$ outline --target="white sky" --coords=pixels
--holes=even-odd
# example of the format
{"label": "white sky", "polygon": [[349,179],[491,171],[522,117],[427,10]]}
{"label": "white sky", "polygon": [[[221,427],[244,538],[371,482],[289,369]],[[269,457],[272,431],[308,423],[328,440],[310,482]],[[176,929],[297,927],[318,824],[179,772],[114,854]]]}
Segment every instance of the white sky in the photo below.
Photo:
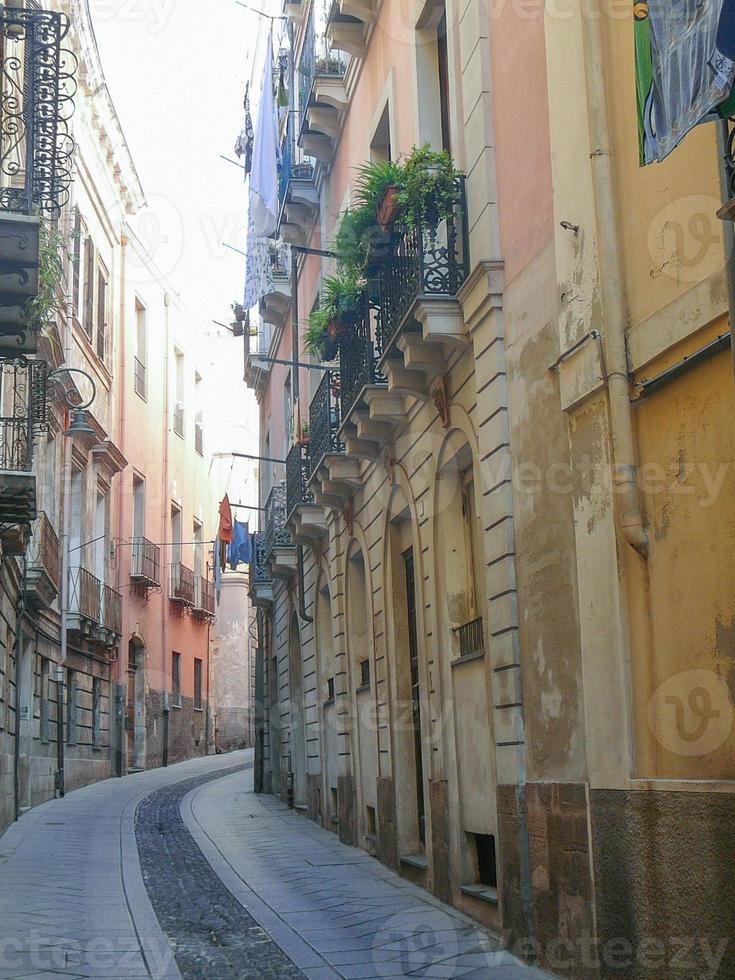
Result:
{"label": "white sky", "polygon": [[[233,147],[243,121],[242,100],[258,33],[269,23],[228,0],[89,0],[104,73],[149,204],[133,225],[160,268],[211,339],[212,358],[205,381],[212,396],[205,409],[210,449],[257,452],[257,405],[243,383],[243,343],[215,327],[211,321],[231,322],[230,304],[243,298],[244,259],[221,243],[244,249],[247,200],[242,170],[220,159],[220,153],[234,159]],[[254,464],[236,463],[229,486],[231,499],[253,501],[256,490],[252,474],[245,485],[245,476]],[[232,467],[230,460],[215,465],[214,476],[218,484],[226,483]],[[269,0],[254,0],[252,6],[268,10]]]}

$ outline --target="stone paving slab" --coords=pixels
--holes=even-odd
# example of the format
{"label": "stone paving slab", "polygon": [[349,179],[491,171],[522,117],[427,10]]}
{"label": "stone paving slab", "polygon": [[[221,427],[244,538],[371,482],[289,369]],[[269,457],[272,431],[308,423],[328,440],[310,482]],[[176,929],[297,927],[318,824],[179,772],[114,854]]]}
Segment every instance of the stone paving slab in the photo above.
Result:
{"label": "stone paving slab", "polygon": [[317,980],[371,980],[375,978],[463,977],[469,980],[548,980],[548,974],[523,964],[499,948],[497,938],[470,919],[391,871],[363,852],[342,844],[335,835],[298,815],[273,798],[243,791],[242,776],[225,777],[193,790],[182,801],[181,812],[186,825],[213,869],[231,892],[307,977]]}

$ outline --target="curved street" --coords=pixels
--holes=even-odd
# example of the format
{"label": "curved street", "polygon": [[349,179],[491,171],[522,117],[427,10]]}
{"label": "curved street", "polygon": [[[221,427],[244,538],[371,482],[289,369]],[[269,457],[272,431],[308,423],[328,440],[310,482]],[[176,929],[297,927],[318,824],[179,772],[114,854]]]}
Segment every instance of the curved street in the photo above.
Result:
{"label": "curved street", "polygon": [[252,751],[202,759],[99,783],[32,810],[0,838],[0,978],[245,978],[483,977],[506,980],[544,976],[499,951],[496,939],[477,925],[398,876],[361,851],[341,844],[336,837],[269,797],[256,797],[252,791]]}

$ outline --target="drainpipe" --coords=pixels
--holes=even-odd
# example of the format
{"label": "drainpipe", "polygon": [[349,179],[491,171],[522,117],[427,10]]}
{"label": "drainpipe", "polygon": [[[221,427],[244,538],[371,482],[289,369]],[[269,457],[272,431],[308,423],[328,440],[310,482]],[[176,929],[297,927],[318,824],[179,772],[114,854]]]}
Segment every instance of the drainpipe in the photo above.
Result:
{"label": "drainpipe", "polygon": [[[170,541],[169,469],[170,377],[170,297],[167,292],[164,296],[165,338],[164,369],[164,424],[162,498],[162,540],[166,542]],[[162,648],[161,659],[163,674],[162,683],[163,705],[163,731],[162,766],[168,767],[169,739],[169,703],[168,680],[170,674],[169,667],[168,608],[167,591],[164,587],[162,598],[161,634]]]}
{"label": "drainpipe", "polygon": [[625,301],[619,230],[614,190],[614,177],[610,151],[611,143],[607,116],[606,85],[601,25],[604,19],[600,7],[600,0],[593,0],[594,9],[582,18],[586,55],[586,78],[589,103],[589,122],[593,189],[595,198],[599,272],[603,317],[602,344],[610,410],[610,422],[614,469],[613,478],[615,493],[619,500],[619,520],[624,537],[642,558],[648,558],[649,538],[643,520],[637,477],[635,446],[630,397],[630,383],[626,347],[627,310]]}
{"label": "drainpipe", "polygon": [[[120,265],[120,342],[118,371],[119,387],[117,431],[118,445],[124,457],[127,449],[126,442],[127,385],[126,288],[127,249],[130,240],[123,230],[120,237],[121,252]],[[126,769],[123,761],[126,744],[124,725],[125,712],[122,691],[125,678],[122,651],[117,658],[117,681],[118,689],[114,701],[118,715],[117,736],[119,741],[116,773],[120,778]],[[124,541],[125,482],[123,476],[119,474],[118,483],[118,506],[116,535],[118,542]],[[118,592],[122,592],[122,574],[118,551],[116,555],[116,587]],[[128,635],[125,630],[123,636]]]}

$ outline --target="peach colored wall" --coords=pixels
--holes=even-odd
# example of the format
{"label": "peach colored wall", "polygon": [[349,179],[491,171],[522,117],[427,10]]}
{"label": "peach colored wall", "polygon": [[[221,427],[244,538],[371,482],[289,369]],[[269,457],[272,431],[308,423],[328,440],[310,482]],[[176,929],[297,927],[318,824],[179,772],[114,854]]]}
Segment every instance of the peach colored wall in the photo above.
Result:
{"label": "peach colored wall", "polygon": [[[118,587],[125,597],[119,678],[124,684],[130,636],[139,635],[144,640],[147,654],[146,681],[152,690],[171,690],[171,651],[182,653],[181,689],[184,697],[194,696],[194,658],[203,659],[203,698],[207,700],[208,625],[195,621],[189,614],[178,616],[168,597],[169,567],[172,561],[171,533],[164,530],[163,515],[175,501],[182,510],[182,563],[194,569],[192,540],[194,519],[201,521],[203,542],[213,540],[217,505],[208,482],[208,462],[194,450],[194,371],[204,375],[204,359],[199,352],[197,335],[185,314],[173,301],[169,307],[169,362],[170,406],[169,419],[165,421],[166,312],[163,287],[136,272],[135,264],[129,263],[130,272],[125,290],[126,377],[119,382],[125,385],[125,439],[122,449],[129,463],[121,477],[123,484],[122,546],[118,550],[117,567]],[[145,538],[161,546],[162,590],[141,597],[131,589],[130,573],[132,550],[128,543],[133,535],[133,473],[145,477]],[[136,297],[146,307],[148,344],[147,355],[148,378],[147,397],[144,401],[134,390],[133,384],[136,349]],[[174,344],[184,352],[185,396],[185,436],[183,440],[172,431],[172,408],[175,397],[173,352]],[[169,427],[169,487],[164,486],[164,432]],[[162,617],[168,617],[168,649],[163,657]],[[210,544],[203,544],[203,574],[212,561]]]}
{"label": "peach colored wall", "polygon": [[505,268],[505,280],[508,285],[548,244],[553,234],[553,215],[543,3],[539,3],[536,16],[519,16],[514,4],[494,4],[490,27],[498,194],[502,251]]}

